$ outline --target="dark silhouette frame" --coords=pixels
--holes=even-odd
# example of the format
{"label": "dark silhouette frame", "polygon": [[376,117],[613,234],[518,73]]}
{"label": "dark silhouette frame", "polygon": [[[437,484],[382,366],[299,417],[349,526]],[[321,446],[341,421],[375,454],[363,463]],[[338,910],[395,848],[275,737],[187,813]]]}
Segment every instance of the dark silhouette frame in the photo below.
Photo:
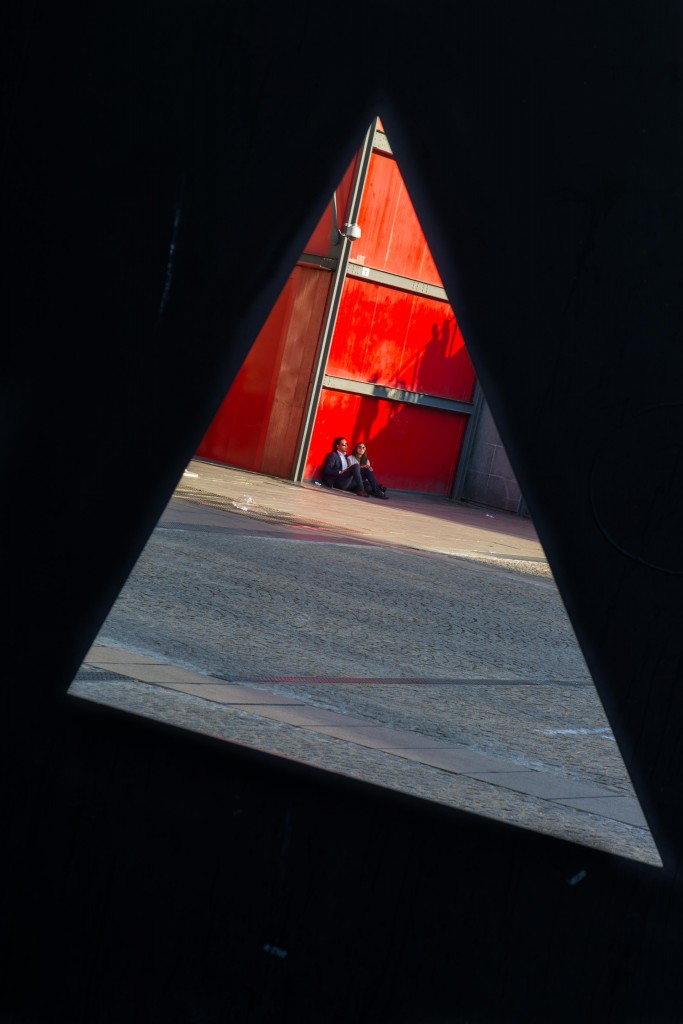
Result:
{"label": "dark silhouette frame", "polygon": [[[683,325],[680,287],[683,145],[679,6],[672,0],[569,4],[368,0],[354,36],[340,32],[347,12],[306,3],[235,5],[176,2],[107,5],[11,5],[4,11],[3,230],[4,413],[5,669],[0,1019],[14,1022],[225,1021],[672,1021],[683,1015],[680,963],[683,748],[681,496]],[[659,869],[361,785],[69,698],[65,692],[374,114],[382,118],[664,864]]]}

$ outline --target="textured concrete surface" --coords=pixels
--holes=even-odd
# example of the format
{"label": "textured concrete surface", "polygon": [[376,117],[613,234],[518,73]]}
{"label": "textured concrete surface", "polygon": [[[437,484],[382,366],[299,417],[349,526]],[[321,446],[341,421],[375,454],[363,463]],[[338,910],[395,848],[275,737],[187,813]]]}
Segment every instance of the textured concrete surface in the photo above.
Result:
{"label": "textured concrete surface", "polygon": [[393,494],[389,502],[374,502],[308,485],[301,486],[196,460],[189,468],[198,476],[184,477],[70,690],[73,694],[400,791],[654,863],[659,859],[530,520],[432,498]]}

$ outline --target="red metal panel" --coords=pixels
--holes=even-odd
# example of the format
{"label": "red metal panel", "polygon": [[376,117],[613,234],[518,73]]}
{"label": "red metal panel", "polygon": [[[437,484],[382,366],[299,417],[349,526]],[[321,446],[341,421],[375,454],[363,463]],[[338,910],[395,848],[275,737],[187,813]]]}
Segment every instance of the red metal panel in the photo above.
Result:
{"label": "red metal panel", "polygon": [[[325,310],[331,276],[328,271],[296,266],[198,449],[197,455],[243,468],[285,475],[290,474],[313,363]],[[275,401],[280,392],[282,401]]]}
{"label": "red metal panel", "polygon": [[475,380],[475,374],[451,307],[445,302],[379,285],[361,278],[349,277],[345,283],[327,368],[328,374],[463,401],[471,401]]}
{"label": "red metal panel", "polygon": [[[198,454],[237,466],[285,476],[290,474],[332,277],[328,273],[301,265],[294,270],[201,445]],[[328,374],[452,399],[471,400],[475,375],[450,305],[443,301],[350,277],[345,283],[327,369]],[[451,486],[468,417],[411,403],[398,403],[323,388],[305,475],[314,476],[335,435],[345,431],[352,443],[363,437],[383,483],[392,488],[447,495]],[[405,276],[441,283],[394,160],[376,154],[372,157],[369,185],[365,191],[362,241],[354,247],[354,260],[364,262],[359,245],[365,245],[365,263]],[[306,248],[308,252],[327,255],[332,218],[328,207]],[[338,190],[339,224],[343,226],[357,161],[353,162]]]}
{"label": "red metal panel", "polygon": [[318,477],[325,454],[331,449],[333,437],[344,434],[353,446],[359,440],[365,441],[379,480],[389,488],[445,495],[449,494],[467,423],[467,416],[424,407],[355,395],[330,389],[323,389],[305,473],[306,478]]}
{"label": "red metal panel", "polygon": [[267,426],[278,369],[277,361],[289,316],[294,294],[294,279],[290,277],[276,304],[255,341],[244,363],[199,447],[197,455],[254,470],[258,469]]}
{"label": "red metal panel", "polygon": [[[320,255],[327,256],[330,248],[330,239],[333,223],[332,203],[330,202],[304,249],[305,252]],[[343,230],[343,224],[347,220],[350,197],[358,161],[358,153],[350,165],[336,190],[337,212],[339,227]]]}
{"label": "red metal panel", "polygon": [[358,218],[362,231],[361,239],[354,245],[351,261],[433,284],[442,284],[396,161],[389,155],[373,152]]}
{"label": "red metal panel", "polygon": [[260,468],[263,473],[286,477],[291,475],[304,414],[308,398],[312,370],[317,351],[332,278],[332,273],[301,265],[295,272],[296,289],[285,341],[280,360],[277,384],[273,397],[266,438],[263,450]]}
{"label": "red metal panel", "polygon": [[[447,302],[372,282],[364,278],[346,278],[326,370],[329,375],[455,400],[471,401],[476,377],[453,312]],[[412,403],[400,403],[325,388],[321,396],[305,475],[315,476],[334,436],[344,432],[352,444],[362,438],[370,447],[370,455],[387,487],[441,494],[449,494],[469,417]],[[432,284],[441,282],[395,160],[386,154],[372,153],[359,219],[363,234],[352,250],[352,262]]]}

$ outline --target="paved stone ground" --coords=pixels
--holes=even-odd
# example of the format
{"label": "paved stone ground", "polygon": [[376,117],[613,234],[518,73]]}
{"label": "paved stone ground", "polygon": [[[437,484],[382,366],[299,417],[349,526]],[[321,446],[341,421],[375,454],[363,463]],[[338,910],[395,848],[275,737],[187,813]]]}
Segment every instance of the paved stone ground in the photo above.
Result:
{"label": "paved stone ground", "polygon": [[[547,565],[517,521],[499,516],[498,530],[511,523],[511,536],[487,534],[487,551],[480,536],[458,536],[458,556],[447,553],[451,532],[431,526],[430,550],[420,550],[413,529],[426,506],[397,508],[380,523],[385,502],[359,514],[370,501],[333,493],[314,495],[316,517],[296,510],[282,514],[285,501],[309,501],[266,479],[271,508],[242,494],[228,500],[209,487],[173,498],[101,632],[98,644],[117,646],[213,679],[245,683],[276,703],[316,708],[321,721],[307,729],[247,705],[231,706],[191,685],[136,681],[133,668],[107,674],[102,667],[76,677],[73,693],[371,782],[654,863],[660,860],[643,819],[620,811],[610,817],[584,809],[635,803],[633,791]],[[450,751],[468,751],[508,761],[505,775],[471,770],[456,773],[424,762],[427,756],[374,748],[358,738],[367,725],[419,736]],[[617,801],[550,800],[558,779]],[[351,740],[324,730],[324,711],[363,723]],[[515,790],[516,779],[540,781],[546,786],[541,796]],[[350,527],[324,514],[326,502],[335,502]],[[382,526],[400,524],[389,542],[381,538]],[[222,478],[234,485],[234,470]]]}
{"label": "paved stone ground", "polygon": [[460,561],[442,555],[345,543],[313,543],[295,538],[223,530],[211,532],[161,525],[154,533],[109,622],[108,635],[120,639],[122,628],[132,643],[154,633],[169,658],[185,660],[220,675],[313,675],[405,678],[570,679],[589,678],[552,580]]}

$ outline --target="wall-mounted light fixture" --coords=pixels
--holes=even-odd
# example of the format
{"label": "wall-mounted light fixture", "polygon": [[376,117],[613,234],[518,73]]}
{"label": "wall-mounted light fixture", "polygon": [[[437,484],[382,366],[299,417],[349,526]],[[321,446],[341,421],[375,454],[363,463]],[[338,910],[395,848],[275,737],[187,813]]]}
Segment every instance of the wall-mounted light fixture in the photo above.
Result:
{"label": "wall-mounted light fixture", "polygon": [[347,238],[350,241],[358,240],[361,236],[361,229],[359,225],[354,223],[344,223],[344,230],[339,232],[342,236]]}
{"label": "wall-mounted light fixture", "polygon": [[344,223],[344,230],[340,229],[337,225],[333,227],[330,238],[331,245],[336,245],[340,244],[343,238],[347,238],[351,242],[358,240],[361,236],[361,229],[359,225],[354,223]]}
{"label": "wall-mounted light fixture", "polygon": [[332,246],[341,244],[342,239],[346,238],[351,242],[358,240],[361,236],[361,229],[358,224],[346,222],[343,230],[339,228],[337,217],[336,191],[332,196],[332,206],[333,226],[330,237],[330,242]]}

